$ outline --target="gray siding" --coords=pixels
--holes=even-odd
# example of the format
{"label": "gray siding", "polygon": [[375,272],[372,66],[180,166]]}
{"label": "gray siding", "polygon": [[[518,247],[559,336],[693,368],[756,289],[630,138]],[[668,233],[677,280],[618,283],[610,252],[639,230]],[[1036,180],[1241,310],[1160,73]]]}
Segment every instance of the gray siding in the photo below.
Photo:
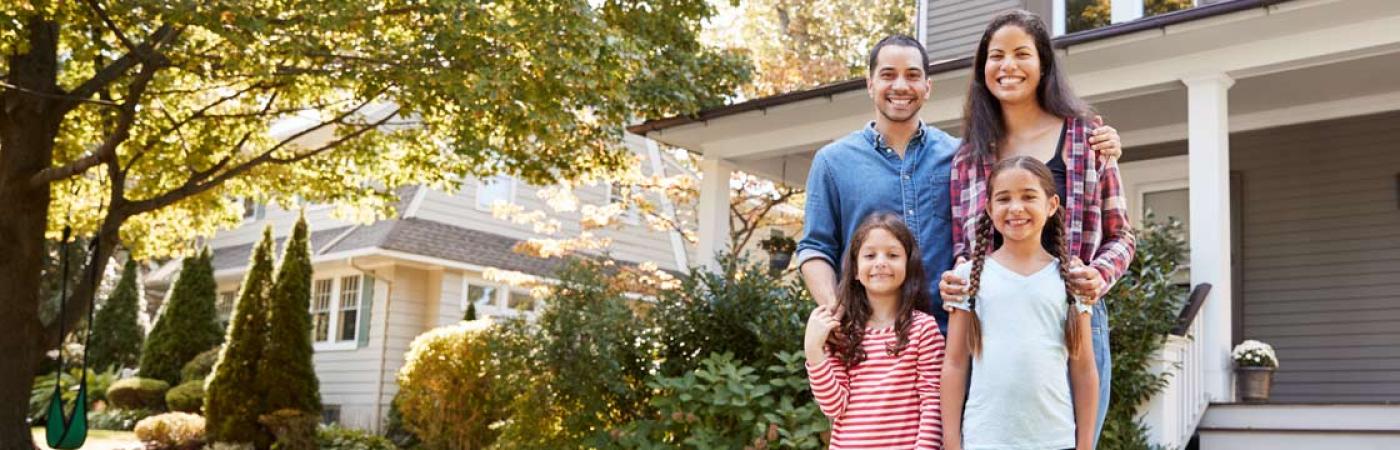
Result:
{"label": "gray siding", "polygon": [[1012,9],[1026,7],[1025,2],[1020,0],[927,0],[926,30],[924,43],[931,62],[970,56],[974,53],[976,45],[985,27],[992,17],[1001,12]]}
{"label": "gray siding", "polygon": [[1274,344],[1282,364],[1274,383],[1273,400],[1285,402],[1345,402],[1400,401],[1400,201],[1397,197],[1400,167],[1400,112],[1240,134],[1232,137],[1232,169],[1243,172],[1244,210],[1244,337]]}

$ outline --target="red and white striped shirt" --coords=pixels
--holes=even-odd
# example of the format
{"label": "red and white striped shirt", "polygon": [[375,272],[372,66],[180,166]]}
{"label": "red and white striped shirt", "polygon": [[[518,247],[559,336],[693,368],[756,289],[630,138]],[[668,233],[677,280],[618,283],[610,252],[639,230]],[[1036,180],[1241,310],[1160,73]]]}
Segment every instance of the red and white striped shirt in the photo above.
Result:
{"label": "red and white striped shirt", "polygon": [[830,449],[941,449],[940,373],[944,357],[944,340],[933,317],[916,311],[909,332],[909,345],[897,356],[888,354],[887,348],[896,342],[896,333],[892,327],[877,330],[867,329],[862,343],[868,358],[854,367],[846,368],[832,353],[820,364],[807,364],[810,385],[820,409],[834,422]]}

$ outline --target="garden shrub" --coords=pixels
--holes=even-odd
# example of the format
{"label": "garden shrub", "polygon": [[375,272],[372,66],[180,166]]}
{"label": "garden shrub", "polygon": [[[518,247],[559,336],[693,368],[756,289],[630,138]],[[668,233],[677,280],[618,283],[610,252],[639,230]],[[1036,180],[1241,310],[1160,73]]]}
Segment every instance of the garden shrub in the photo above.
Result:
{"label": "garden shrub", "polygon": [[342,427],[337,425],[328,425],[320,427],[317,433],[318,448],[322,450],[397,450],[397,446],[386,437],[378,436],[362,430]]}
{"label": "garden shrub", "polygon": [[170,388],[169,384],[161,380],[135,377],[120,380],[112,384],[106,392],[106,396],[111,406],[120,409],[140,409],[165,410],[165,394]]}
{"label": "garden shrub", "polygon": [[133,410],[127,410],[112,408],[108,408],[100,411],[89,412],[88,421],[90,429],[122,431],[131,431],[139,421],[160,413],[155,411],[141,409]]}
{"label": "garden shrub", "polygon": [[280,409],[271,413],[260,415],[257,421],[275,436],[273,447],[279,450],[313,450],[317,448],[317,430],[320,419],[319,414],[293,409]]}
{"label": "garden shrub", "polygon": [[507,417],[506,408],[509,403],[509,396],[499,394],[496,384],[500,373],[497,359],[487,351],[486,335],[492,326],[488,321],[465,322],[428,331],[414,339],[406,356],[406,362],[398,375],[399,392],[395,403],[402,415],[404,427],[422,440],[423,448],[431,449],[484,448],[493,442],[498,432],[490,425]]}
{"label": "garden shrub", "polygon": [[184,382],[203,380],[211,374],[214,365],[218,360],[221,347],[215,347],[197,355],[183,366],[181,370],[181,380]]}
{"label": "garden shrub", "polygon": [[211,251],[206,247],[201,253],[184,259],[181,270],[160,312],[159,316],[147,337],[140,361],[140,373],[143,377],[161,379],[173,385],[181,382],[181,367],[207,349],[223,342],[224,331],[218,320],[216,307],[217,287],[213,274]]}
{"label": "garden shrub", "polygon": [[205,420],[201,415],[179,412],[172,412],[153,416],[143,419],[136,424],[133,431],[136,437],[150,450],[194,450],[203,447],[205,430]]}
{"label": "garden shrub", "polygon": [[204,401],[204,383],[201,379],[184,383],[170,389],[166,394],[165,398],[167,407],[171,411],[194,413],[200,413],[202,409]]}
{"label": "garden shrub", "polygon": [[1147,440],[1145,426],[1136,419],[1138,407],[1162,390],[1168,382],[1166,374],[1153,374],[1150,370],[1151,359],[1161,349],[1167,335],[1172,329],[1188,293],[1186,288],[1175,284],[1173,277],[1187,250],[1178,221],[1158,222],[1149,215],[1142,228],[1136,232],[1137,251],[1128,271],[1104,298],[1110,314],[1110,341],[1113,364],[1110,405],[1098,447],[1107,450],[1145,449],[1151,446]]}
{"label": "garden shrub", "polygon": [[[35,377],[31,392],[28,417],[35,423],[44,420],[48,412],[49,402],[54,390],[54,382],[56,377],[52,374]],[[92,408],[100,402],[106,402],[106,391],[117,379],[117,371],[116,367],[110,367],[106,372],[98,372],[88,369],[87,386],[88,386],[87,407]],[[82,369],[78,368],[70,368],[66,373],[62,373],[60,377],[63,389],[61,396],[66,405],[71,405],[76,398],[78,391],[78,383],[81,379]]]}

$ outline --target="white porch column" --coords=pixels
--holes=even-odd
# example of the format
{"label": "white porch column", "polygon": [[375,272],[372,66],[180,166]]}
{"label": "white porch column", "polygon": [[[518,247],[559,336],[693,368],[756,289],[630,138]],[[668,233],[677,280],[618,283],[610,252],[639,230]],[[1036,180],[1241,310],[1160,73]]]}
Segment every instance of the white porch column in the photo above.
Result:
{"label": "white porch column", "polygon": [[1211,283],[1212,288],[1202,311],[1203,364],[1205,371],[1204,388],[1211,401],[1233,402],[1232,364],[1230,355],[1232,336],[1231,260],[1228,98],[1228,91],[1235,81],[1223,72],[1190,77],[1183,79],[1188,89],[1188,107],[1190,244],[1191,284]]}
{"label": "white porch column", "polygon": [[731,163],[719,158],[702,157],[699,165],[701,170],[700,195],[697,210],[698,241],[696,260],[699,264],[712,270],[719,269],[715,255],[726,248],[729,241],[730,225],[730,179],[733,168]]}
{"label": "white porch column", "polygon": [[1111,0],[1111,23],[1115,24],[1135,20],[1144,16],[1144,2],[1141,0]]}

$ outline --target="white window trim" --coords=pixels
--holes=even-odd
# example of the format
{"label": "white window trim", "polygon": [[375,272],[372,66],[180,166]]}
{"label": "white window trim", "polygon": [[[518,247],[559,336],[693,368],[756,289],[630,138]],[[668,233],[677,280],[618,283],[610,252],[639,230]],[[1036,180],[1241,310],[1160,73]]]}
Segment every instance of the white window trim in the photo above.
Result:
{"label": "white window trim", "polygon": [[[489,179],[478,179],[474,199],[474,207],[479,211],[491,211],[494,201],[483,205],[482,198],[483,188],[488,185]],[[491,177],[497,181],[507,183],[508,186],[507,197],[504,201],[506,203],[514,203],[517,192],[517,180],[513,177],[505,176],[501,176]]]}
{"label": "white window trim", "polygon": [[505,312],[505,297],[501,294],[509,290],[502,286],[496,283],[489,282],[479,278],[468,276],[464,274],[462,277],[459,298],[459,313],[464,315],[467,309],[468,303],[468,292],[470,286],[489,287],[493,288],[493,297],[489,303],[485,305],[479,305],[477,311],[478,318],[493,316],[502,316]]}
{"label": "white window trim", "polygon": [[[624,223],[631,225],[639,225],[641,221],[641,214],[639,208],[634,204],[629,204],[626,211],[623,212],[621,216]],[[616,185],[612,182],[607,183],[606,200],[606,204],[610,205],[618,200],[614,198],[613,189]]]}
{"label": "white window trim", "polygon": [[[313,295],[316,280],[332,279],[329,309],[330,317],[328,324],[327,341],[315,341],[313,335],[313,350],[317,352],[324,351],[352,351],[357,349],[362,322],[365,316],[361,302],[364,294],[365,282],[365,275],[354,271],[338,271],[312,278]],[[359,277],[359,295],[357,299],[356,320],[354,327],[356,334],[354,338],[347,340],[338,340],[340,327],[342,278]]]}

